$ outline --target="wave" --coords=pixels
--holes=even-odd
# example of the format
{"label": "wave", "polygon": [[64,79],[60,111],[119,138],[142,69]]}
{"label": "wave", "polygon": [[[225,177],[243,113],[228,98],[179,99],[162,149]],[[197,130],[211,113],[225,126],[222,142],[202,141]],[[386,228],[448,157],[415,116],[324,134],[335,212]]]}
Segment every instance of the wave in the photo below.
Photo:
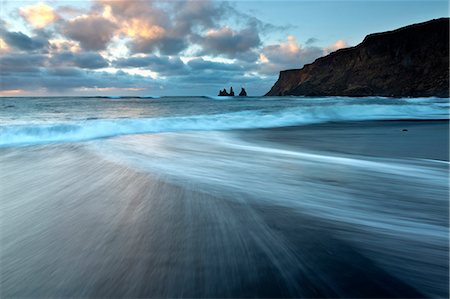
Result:
{"label": "wave", "polygon": [[8,146],[88,140],[122,135],[182,131],[210,131],[280,127],[313,124],[329,122],[375,120],[430,119],[449,119],[448,106],[444,107],[433,105],[332,105],[331,106],[297,107],[271,112],[260,110],[253,110],[221,114],[199,115],[176,117],[139,118],[125,119],[93,119],[89,120],[46,124],[6,125],[0,127],[0,147]]}

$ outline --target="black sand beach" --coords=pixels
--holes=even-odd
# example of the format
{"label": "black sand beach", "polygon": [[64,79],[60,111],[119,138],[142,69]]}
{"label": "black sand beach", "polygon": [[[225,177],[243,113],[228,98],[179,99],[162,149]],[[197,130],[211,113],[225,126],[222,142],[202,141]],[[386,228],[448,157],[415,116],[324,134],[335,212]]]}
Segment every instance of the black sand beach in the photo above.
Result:
{"label": "black sand beach", "polygon": [[251,130],[248,134],[259,139],[282,144],[293,147],[354,155],[395,158],[416,158],[449,161],[449,120],[396,120],[394,121],[368,121],[337,123],[334,122],[297,127],[274,128],[262,130]]}
{"label": "black sand beach", "polygon": [[[170,133],[138,137],[130,136],[84,143],[34,146],[1,150],[3,208],[1,225],[2,297],[93,297],[97,298],[130,297],[308,297],[396,297],[448,297],[448,162],[448,126],[448,121],[391,121],[315,125],[274,129],[237,131],[221,134],[247,142],[216,145],[207,133]],[[160,172],[156,163],[145,168],[101,158],[93,149],[102,143],[133,142],[161,154],[167,172]],[[138,164],[152,160],[154,152],[140,152]],[[194,163],[199,156],[212,162],[210,167]],[[223,165],[222,173],[215,173],[214,161]],[[178,173],[171,173],[170,161],[182,170]]]}

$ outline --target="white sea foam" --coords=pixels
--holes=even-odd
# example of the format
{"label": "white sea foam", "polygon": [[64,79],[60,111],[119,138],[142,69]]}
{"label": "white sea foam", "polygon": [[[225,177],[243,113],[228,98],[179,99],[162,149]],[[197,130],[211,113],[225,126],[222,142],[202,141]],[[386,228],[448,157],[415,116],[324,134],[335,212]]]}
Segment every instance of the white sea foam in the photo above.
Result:
{"label": "white sea foam", "polygon": [[449,119],[447,103],[444,107],[435,103],[426,105],[420,104],[392,105],[370,105],[340,104],[333,105],[298,107],[272,111],[260,110],[251,110],[218,114],[211,114],[171,117],[100,119],[78,121],[47,123],[32,123],[24,125],[4,125],[0,127],[0,146],[10,146],[28,144],[80,141],[123,135],[151,133],[185,131],[226,130],[238,129],[279,127],[339,121],[382,120],[411,119]]}

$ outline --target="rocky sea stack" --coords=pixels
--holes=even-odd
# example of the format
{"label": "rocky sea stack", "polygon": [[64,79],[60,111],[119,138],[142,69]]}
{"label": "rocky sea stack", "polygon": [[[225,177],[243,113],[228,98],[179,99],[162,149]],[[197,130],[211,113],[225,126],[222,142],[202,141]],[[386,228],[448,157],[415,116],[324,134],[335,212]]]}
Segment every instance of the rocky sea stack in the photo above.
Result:
{"label": "rocky sea stack", "polygon": [[240,91],[239,96],[247,96],[247,93],[245,89],[243,88],[241,88],[241,93]]}
{"label": "rocky sea stack", "polygon": [[[218,96],[235,96],[235,94],[232,87],[231,86],[229,94],[226,89],[220,90]],[[239,96],[247,96],[247,93],[245,89],[243,88],[242,87],[240,94],[239,92]]]}
{"label": "rocky sea stack", "polygon": [[309,96],[377,96],[400,97],[419,97],[426,96],[449,97],[449,18],[441,18],[422,23],[412,25],[392,31],[368,35],[358,46],[338,50],[311,63],[306,65],[301,69],[296,69],[281,71],[278,80],[265,96],[282,96],[286,95]]}

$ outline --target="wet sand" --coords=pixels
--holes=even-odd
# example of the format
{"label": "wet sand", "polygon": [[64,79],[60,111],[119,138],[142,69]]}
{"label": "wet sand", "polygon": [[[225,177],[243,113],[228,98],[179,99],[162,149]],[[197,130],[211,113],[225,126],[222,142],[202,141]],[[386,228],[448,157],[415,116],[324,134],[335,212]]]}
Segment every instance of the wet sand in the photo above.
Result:
{"label": "wet sand", "polygon": [[[2,197],[1,246],[1,298],[72,297],[82,298],[207,297],[312,297],[379,298],[395,297],[410,298],[448,296],[448,201],[448,187],[424,177],[423,182],[407,177],[382,179],[364,171],[350,172],[344,167],[337,168],[309,163],[309,169],[316,169],[315,180],[327,177],[326,171],[348,174],[344,181],[318,181],[316,198],[329,197],[333,203],[333,190],[363,201],[381,201],[372,205],[390,218],[398,209],[429,230],[421,231],[404,223],[398,227],[357,225],[336,218],[316,215],[305,207],[278,202],[276,194],[282,199],[285,190],[271,190],[271,177],[241,176],[240,180],[261,180],[265,193],[247,192],[222,185],[211,189],[196,181],[172,179],[168,173],[147,172],[108,161],[91,152],[82,143],[0,149]],[[435,159],[448,160],[448,122],[386,122],[337,124],[236,132],[239,138],[285,149],[333,152],[349,155],[369,155],[374,157]],[[194,154],[208,158],[212,150],[199,142]],[[306,190],[293,186],[295,200],[308,199]],[[432,170],[445,177],[445,166],[426,164]],[[233,159],[234,151],[220,156],[214,151],[215,159]],[[337,202],[328,208],[345,211],[346,205]],[[280,175],[287,174],[290,163],[285,162]],[[182,134],[168,135],[183,144]],[[367,206],[361,206],[361,213],[371,212]],[[410,212],[395,205],[411,206]],[[273,200],[261,200],[266,193]],[[270,156],[257,160],[264,164]],[[405,234],[392,234],[398,229]],[[330,186],[336,188],[324,193]]]}
{"label": "wet sand", "polygon": [[296,127],[275,128],[258,130],[244,130],[240,132],[245,140],[247,132],[251,138],[287,145],[292,148],[299,148],[341,153],[352,155],[361,155],[379,157],[432,159],[449,161],[449,120],[398,120],[396,121],[370,121],[335,123],[328,123]]}

